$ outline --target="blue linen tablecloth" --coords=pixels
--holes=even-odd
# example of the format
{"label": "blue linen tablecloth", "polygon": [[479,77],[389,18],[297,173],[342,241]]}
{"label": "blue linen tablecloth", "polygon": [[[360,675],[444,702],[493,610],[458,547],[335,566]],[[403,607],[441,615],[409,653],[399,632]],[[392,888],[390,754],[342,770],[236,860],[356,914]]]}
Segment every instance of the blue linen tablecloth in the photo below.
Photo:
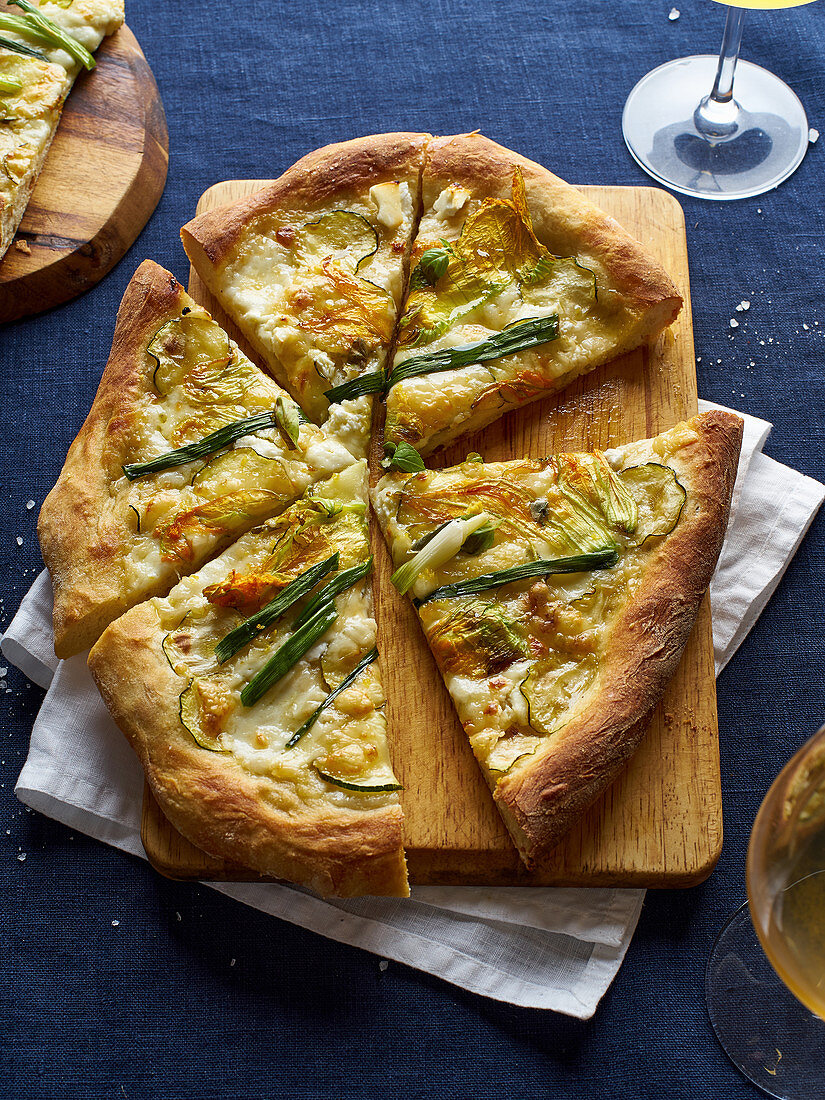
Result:
{"label": "blue linen tablecloth", "polygon": [[[23,810],[11,794],[42,693],[10,668],[5,677],[0,759],[0,868],[8,912],[2,925],[4,1041],[0,1055],[0,1094],[42,1100],[53,1097],[194,1098],[499,1096],[747,1098],[757,1094],[727,1062],[707,1023],[703,997],[704,966],[716,934],[744,896],[743,863],[749,828],[761,797],[784,760],[819,726],[825,714],[823,590],[825,519],[818,518],[758,624],[718,681],[726,840],[719,866],[707,883],[689,892],[650,893],[623,968],[592,1020],[586,1023],[486,1001],[394,963],[383,972],[375,957],[243,908],[200,887],[163,881],[142,864]],[[649,69],[676,56],[716,51],[725,10],[702,0],[674,0],[681,16],[670,20],[671,0],[512,2],[329,3],[151,4],[131,1],[127,16],[157,77],[169,121],[171,162],[167,188],[155,215],[127,257],[99,286],[69,305],[0,330],[5,411],[0,476],[1,628],[41,567],[35,536],[35,515],[90,404],[109,349],[116,305],[138,261],[149,255],[185,279],[187,266],[177,234],[205,187],[219,179],[273,177],[310,148],[359,134],[399,128],[447,133],[477,128],[576,183],[647,184],[620,139],[621,108],[628,90]],[[774,194],[726,205],[682,199],[687,218],[700,392],[704,397],[754,413],[775,423],[768,453],[819,480],[825,479],[824,141],[812,146],[800,170]],[[825,13],[816,4],[793,11],[747,15],[741,56],[772,69],[794,86],[813,125],[825,132]]]}

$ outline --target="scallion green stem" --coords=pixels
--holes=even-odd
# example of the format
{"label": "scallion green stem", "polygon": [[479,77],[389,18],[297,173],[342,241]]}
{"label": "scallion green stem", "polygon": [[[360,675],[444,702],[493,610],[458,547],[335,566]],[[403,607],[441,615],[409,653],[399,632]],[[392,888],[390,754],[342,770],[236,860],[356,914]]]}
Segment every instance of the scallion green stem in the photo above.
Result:
{"label": "scallion green stem", "polygon": [[230,658],[265,629],[279,618],[300,599],[308,594],[320,580],[339,565],[339,554],[336,552],[324,561],[307,569],[283,588],[281,592],[258,612],[240,624],[226,635],[215,647],[215,654],[219,663],[223,663]]}
{"label": "scallion green stem", "polygon": [[202,439],[186,446],[170,451],[144,463],[122,465],[125,476],[131,481],[147,474],[159,472],[178,467],[197,459],[207,457],[230,446],[237,440],[251,433],[273,427],[277,427],[277,412],[273,410],[264,413],[260,413],[225,426],[211,433]]}
{"label": "scallion green stem", "polygon": [[325,709],[329,707],[338,696],[354,683],[363,670],[370,664],[378,658],[378,648],[374,648],[366,655],[346,678],[330,693],[291,737],[286,743],[285,748],[292,748],[315,723]]}
{"label": "scallion green stem", "polygon": [[413,600],[417,607],[436,599],[445,599],[471,595],[534,577],[556,574],[584,572],[611,566],[619,559],[616,549],[605,549],[596,552],[555,559],[540,559],[507,569],[482,575],[469,580],[457,582],[439,587],[425,597]]}
{"label": "scallion green stem", "polygon": [[0,36],[0,46],[10,51],[15,52],[21,55],[31,57],[44,62],[48,61],[47,56],[41,51],[9,39],[4,36]]}
{"label": "scallion green stem", "polygon": [[387,389],[410,377],[441,372],[500,358],[555,340],[558,336],[558,316],[554,314],[545,317],[528,319],[516,323],[487,339],[476,343],[447,348],[411,357],[396,365],[390,374],[387,383]]}
{"label": "scallion green stem", "polygon": [[384,391],[386,380],[383,372],[371,372],[352,379],[325,392],[326,397],[330,403],[339,403],[345,400],[357,398],[366,394]]}
{"label": "scallion green stem", "polygon": [[370,572],[373,560],[371,556],[366,561],[359,565],[348,568],[333,578],[311,598],[296,619],[293,625],[293,630],[302,626],[324,605],[331,602],[339,594],[351,587]]}
{"label": "scallion green stem", "polygon": [[334,604],[324,604],[316,614],[284,642],[241,692],[241,704],[246,707],[251,707],[301,659],[304,655],[321,637],[337,618],[337,611]]}
{"label": "scallion green stem", "polygon": [[10,0],[10,3],[20,8],[26,13],[25,20],[31,27],[40,32],[41,36],[46,38],[49,43],[66,51],[76,61],[88,70],[94,69],[96,64],[92,54],[76,39],[66,32],[56,23],[41,12],[27,0]]}
{"label": "scallion green stem", "polygon": [[0,94],[13,94],[21,91],[23,86],[21,82],[16,80],[0,77]]}

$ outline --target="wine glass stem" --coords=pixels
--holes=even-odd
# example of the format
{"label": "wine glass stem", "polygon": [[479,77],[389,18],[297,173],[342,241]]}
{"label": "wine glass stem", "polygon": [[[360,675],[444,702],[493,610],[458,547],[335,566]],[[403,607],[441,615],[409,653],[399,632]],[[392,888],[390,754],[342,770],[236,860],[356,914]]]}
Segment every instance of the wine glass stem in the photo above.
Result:
{"label": "wine glass stem", "polygon": [[741,41],[744,11],[737,8],[728,8],[727,16],[714,84],[710,94],[702,99],[694,114],[694,122],[698,131],[710,141],[731,138],[738,130],[740,109],[733,96],[734,77]]}

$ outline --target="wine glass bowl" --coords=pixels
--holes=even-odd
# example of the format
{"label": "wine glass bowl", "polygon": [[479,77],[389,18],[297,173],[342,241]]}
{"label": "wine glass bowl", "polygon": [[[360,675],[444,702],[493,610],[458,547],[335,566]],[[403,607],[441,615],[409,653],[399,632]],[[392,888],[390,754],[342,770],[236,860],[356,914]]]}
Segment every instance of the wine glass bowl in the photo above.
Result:
{"label": "wine glass bowl", "polygon": [[813,1012],[825,1018],[825,727],[788,762],[766,795],[753,826],[747,860],[747,886],[751,918],[761,944],[774,969],[792,992]]}
{"label": "wine glass bowl", "polygon": [[711,1023],[726,1054],[742,1073],[768,1095],[784,1100],[825,1100],[825,726],[787,762],[763,800],[751,831],[746,870],[748,900],[720,933],[710,957],[706,975],[706,1002]]}

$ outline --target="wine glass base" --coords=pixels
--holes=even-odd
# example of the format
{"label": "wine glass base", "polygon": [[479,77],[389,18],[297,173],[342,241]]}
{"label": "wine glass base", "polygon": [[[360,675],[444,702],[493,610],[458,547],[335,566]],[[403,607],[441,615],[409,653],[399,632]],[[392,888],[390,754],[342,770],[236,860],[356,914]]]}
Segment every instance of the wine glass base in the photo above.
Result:
{"label": "wine glass base", "polygon": [[734,134],[711,141],[694,125],[694,113],[701,99],[712,87],[718,62],[716,55],[701,55],[671,61],[650,72],[638,82],[629,95],[624,108],[622,126],[626,145],[637,163],[656,180],[678,193],[715,200],[732,200],[759,195],[776,187],[796,170],[808,149],[808,123],[803,106],[796,95],[782,80],[760,67],[740,59],[736,71],[734,95],[740,109]]}
{"label": "wine glass base", "polygon": [[713,1028],[727,1056],[746,1077],[766,1094],[779,1100],[823,1100],[825,1096],[825,1021],[814,1015],[786,988],[767,961],[753,927],[746,902],[737,912],[718,937],[709,961],[706,974],[706,1003]]}

